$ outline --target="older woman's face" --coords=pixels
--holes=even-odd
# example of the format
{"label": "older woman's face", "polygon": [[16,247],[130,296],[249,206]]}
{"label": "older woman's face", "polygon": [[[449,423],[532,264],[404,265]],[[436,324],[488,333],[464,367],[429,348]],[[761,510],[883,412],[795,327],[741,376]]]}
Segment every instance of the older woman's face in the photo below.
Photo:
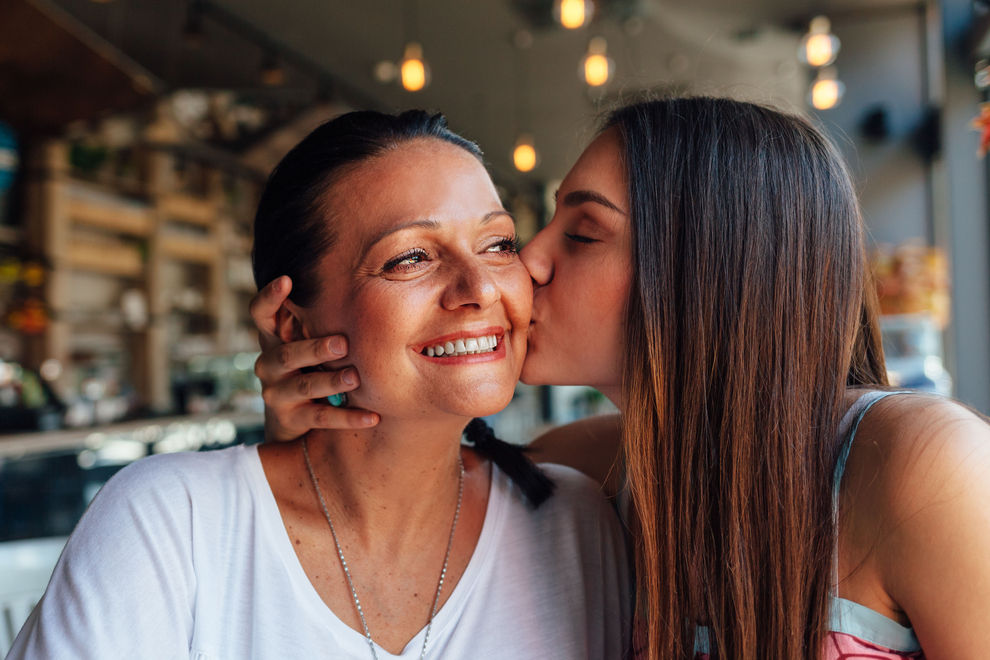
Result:
{"label": "older woman's face", "polygon": [[522,259],[532,276],[535,286],[532,322],[529,335],[529,352],[522,374],[524,382],[535,384],[588,385],[597,388],[616,403],[620,402],[622,366],[628,351],[636,347],[625,347],[624,320],[632,276],[632,237],[627,186],[621,159],[621,144],[617,132],[613,129],[605,132],[591,143],[564,179],[557,193],[557,205],[552,220],[523,250]]}
{"label": "older woman's face", "polygon": [[412,140],[361,164],[338,180],[327,195],[337,241],[318,267],[322,291],[313,305],[299,311],[305,336],[345,333],[349,339],[349,359],[361,376],[361,387],[350,394],[351,404],[394,417],[434,416],[440,412],[473,417],[494,413],[509,403],[523,363],[532,298],[531,279],[516,253],[514,223],[501,204],[488,174],[475,157],[458,147],[434,138]]}

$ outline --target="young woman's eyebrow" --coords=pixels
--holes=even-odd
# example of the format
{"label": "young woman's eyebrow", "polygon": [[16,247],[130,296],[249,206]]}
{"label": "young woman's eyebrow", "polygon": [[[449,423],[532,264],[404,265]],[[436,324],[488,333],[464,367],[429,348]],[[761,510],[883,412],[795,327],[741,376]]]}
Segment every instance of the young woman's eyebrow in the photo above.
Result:
{"label": "young woman's eyebrow", "polygon": [[597,192],[588,190],[576,190],[568,193],[564,196],[563,201],[559,200],[559,190],[555,195],[555,200],[564,205],[570,207],[575,207],[587,202],[591,202],[596,203],[623,215],[629,215],[603,195]]}

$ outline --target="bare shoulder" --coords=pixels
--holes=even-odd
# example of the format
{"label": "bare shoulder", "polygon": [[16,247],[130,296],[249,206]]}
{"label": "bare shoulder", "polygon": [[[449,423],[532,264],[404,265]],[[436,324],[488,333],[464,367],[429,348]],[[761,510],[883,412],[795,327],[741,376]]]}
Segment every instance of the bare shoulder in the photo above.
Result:
{"label": "bare shoulder", "polygon": [[916,516],[920,509],[930,509],[935,502],[943,502],[951,498],[968,498],[974,491],[974,482],[990,483],[990,426],[983,417],[958,403],[941,397],[919,394],[888,397],[878,403],[863,420],[857,432],[852,459],[859,463],[851,468],[864,478],[858,479],[862,496],[869,497],[880,515],[889,520]]}
{"label": "bare shoulder", "polygon": [[562,464],[578,470],[597,482],[608,496],[614,496],[621,484],[622,472],[619,460],[621,445],[621,419],[619,415],[603,415],[587,418],[565,425],[553,428],[536,438],[529,446],[530,457],[537,462]]}
{"label": "bare shoulder", "polygon": [[880,402],[864,419],[857,434],[856,443],[873,445],[884,459],[877,464],[879,480],[901,482],[909,480],[922,490],[949,485],[990,459],[990,426],[982,416],[957,402],[933,395],[914,394],[888,397]]}
{"label": "bare shoulder", "polygon": [[880,533],[876,550],[876,566],[885,591],[910,620],[928,657],[976,657],[990,645],[990,630],[977,624],[990,596],[990,567],[985,558],[990,555],[990,427],[980,415],[957,403],[935,396],[911,395],[885,398],[864,418],[856,437],[860,477],[855,506],[872,510]]}

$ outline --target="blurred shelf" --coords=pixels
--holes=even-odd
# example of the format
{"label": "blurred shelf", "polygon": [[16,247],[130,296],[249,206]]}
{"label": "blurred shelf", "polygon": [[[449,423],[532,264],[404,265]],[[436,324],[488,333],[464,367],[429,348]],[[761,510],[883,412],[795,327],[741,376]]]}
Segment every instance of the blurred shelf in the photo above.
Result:
{"label": "blurred shelf", "polygon": [[114,246],[76,241],[68,244],[66,250],[66,262],[69,267],[104,274],[130,278],[138,278],[143,275],[144,263],[140,250],[136,247],[121,245]]}
{"label": "blurred shelf", "polygon": [[227,285],[231,291],[241,294],[252,296],[257,293],[258,289],[254,282],[228,282]]}
{"label": "blurred shelf", "polygon": [[171,313],[180,314],[186,316],[214,318],[216,311],[208,308],[190,308],[172,304],[167,310]]}
{"label": "blurred shelf", "polygon": [[[254,293],[249,236],[235,218],[245,216],[244,205],[253,205],[261,179],[196,161],[201,154],[137,144],[131,157],[138,178],[118,179],[102,169],[83,178],[70,167],[70,143],[52,140],[37,145],[31,155],[40,175],[29,184],[24,240],[53,265],[42,292],[52,314],[52,322],[38,342],[31,343],[25,361],[36,365],[51,357],[71,366],[73,352],[81,344],[73,335],[87,334],[86,343],[101,347],[99,335],[104,333],[107,346],[120,346],[127,372],[123,377],[133,384],[141,404],[161,413],[171,409],[170,371],[185,357],[210,353],[227,353],[240,344],[240,335],[254,335],[244,295]],[[124,293],[133,290],[128,308],[146,319],[139,331],[129,328],[120,319]],[[114,319],[101,320],[73,311],[103,307]],[[196,305],[175,299],[175,295],[188,289],[197,293]],[[67,375],[58,386],[73,387]]]}
{"label": "blurred shelf", "polygon": [[87,310],[67,310],[59,314],[58,319],[73,328],[72,341],[83,333],[113,333],[118,334],[130,330],[124,322],[120,313],[113,310],[100,312]]}
{"label": "blurred shelf", "polygon": [[209,240],[198,240],[190,237],[163,235],[158,240],[158,246],[163,255],[176,260],[207,265],[214,265],[218,260],[220,256],[215,245]]}
{"label": "blurred shelf", "polygon": [[158,203],[158,210],[163,217],[180,220],[189,223],[211,228],[216,222],[218,212],[216,204],[209,200],[196,198],[188,195],[180,194],[167,194],[160,197]]}
{"label": "blurred shelf", "polygon": [[151,233],[154,225],[150,209],[134,205],[114,203],[110,204],[83,198],[70,198],[68,205],[68,212],[70,219],[74,222],[96,228],[133,236],[145,237]]}

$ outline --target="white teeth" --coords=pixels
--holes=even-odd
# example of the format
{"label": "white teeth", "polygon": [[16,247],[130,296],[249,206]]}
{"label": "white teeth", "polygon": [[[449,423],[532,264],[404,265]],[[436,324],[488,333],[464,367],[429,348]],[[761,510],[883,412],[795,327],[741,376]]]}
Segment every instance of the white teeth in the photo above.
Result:
{"label": "white teeth", "polygon": [[431,357],[468,355],[489,352],[493,352],[497,347],[498,341],[496,335],[486,335],[488,336],[475,337],[460,339],[443,343],[428,347],[424,349],[423,354]]}

